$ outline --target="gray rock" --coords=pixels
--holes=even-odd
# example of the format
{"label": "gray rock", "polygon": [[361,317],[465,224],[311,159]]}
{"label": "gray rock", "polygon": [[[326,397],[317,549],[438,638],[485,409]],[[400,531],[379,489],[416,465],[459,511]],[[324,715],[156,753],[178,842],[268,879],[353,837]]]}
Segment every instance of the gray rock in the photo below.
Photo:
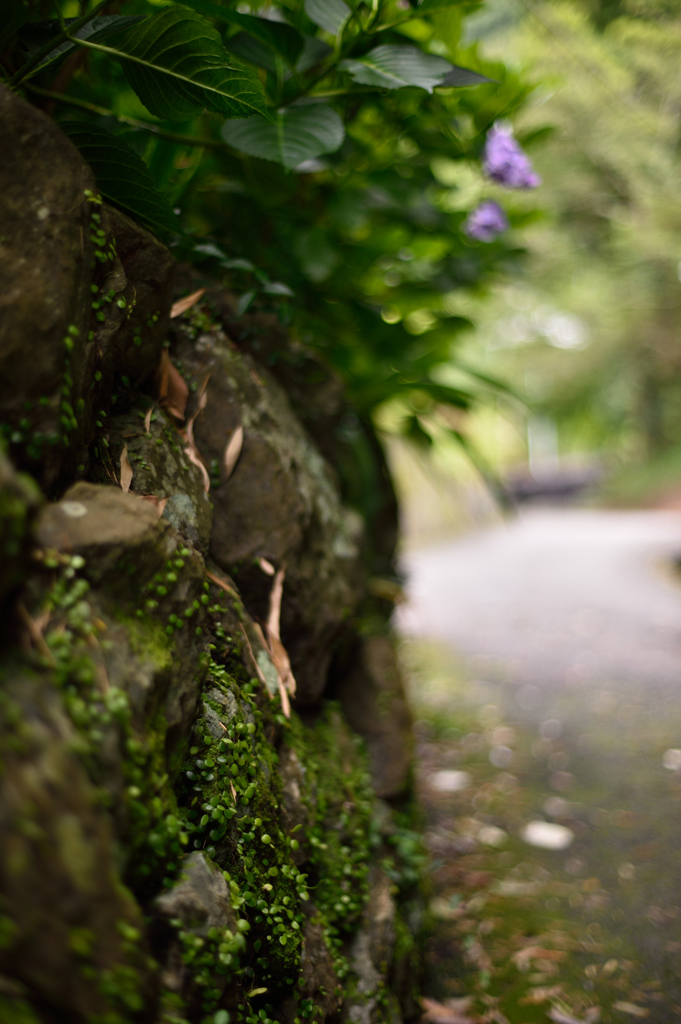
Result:
{"label": "gray rock", "polygon": [[[265,620],[271,581],[256,564],[261,556],[277,567],[287,566],[280,631],[298,684],[297,700],[302,704],[317,701],[324,689],[333,648],[359,599],[363,577],[360,555],[362,518],[342,505],[332,472],[291,409],[285,394],[266,370],[236,350],[222,330],[214,325],[198,333],[179,321],[173,323],[174,355],[181,360],[185,372],[200,386],[209,374],[206,409],[198,415],[193,428],[198,450],[219,483],[210,489],[214,510],[210,553],[215,562],[234,577],[251,614]],[[238,426],[244,429],[243,447],[234,471],[228,479],[222,467],[226,446]]]}
{"label": "gray rock", "polygon": [[203,938],[207,936],[211,928],[236,930],[236,917],[232,908],[229,889],[221,870],[201,852],[197,850],[184,860],[182,880],[155,900],[156,909],[168,920],[178,919],[184,928]]}
{"label": "gray rock", "polygon": [[12,928],[0,951],[0,972],[26,985],[36,1002],[52,1008],[54,1018],[87,1020],[112,1011],[99,982],[106,972],[127,971],[136,979],[143,1005],[153,984],[154,970],[139,948],[131,956],[126,952],[122,928],[144,929],[141,912],[119,878],[111,820],[77,753],[77,735],[62,709],[59,695],[47,679],[25,669],[14,669],[4,664],[0,732],[3,768],[0,778],[0,886],[4,923]]}
{"label": "gray rock", "polygon": [[173,263],[169,250],[123,214],[101,204],[91,170],[53,120],[0,84],[0,224],[0,424],[10,444],[11,457],[20,468],[30,470],[50,496],[56,496],[82,472],[88,460],[87,449],[102,428],[102,413],[108,416],[114,373],[122,373],[139,385],[156,368],[168,322]]}
{"label": "gray rock", "polygon": [[[148,434],[144,428],[145,409],[141,408],[111,418],[109,425],[109,450],[113,467],[119,467],[123,446],[127,446],[127,455],[133,474],[130,492],[137,494],[151,494],[166,500],[163,518],[194,546],[207,554],[212,520],[212,504],[205,490],[204,479],[199,468],[189,460],[185,452],[186,443],[173,423],[160,408],[156,406]],[[104,483],[107,479],[104,466],[100,464],[93,474],[98,481]]]}
{"label": "gray rock", "polygon": [[339,700],[349,725],[366,740],[369,756],[372,782],[378,797],[394,798],[404,791],[409,782],[412,752],[411,719],[393,643],[390,637],[380,635],[358,639],[342,674],[335,685],[334,696]]}

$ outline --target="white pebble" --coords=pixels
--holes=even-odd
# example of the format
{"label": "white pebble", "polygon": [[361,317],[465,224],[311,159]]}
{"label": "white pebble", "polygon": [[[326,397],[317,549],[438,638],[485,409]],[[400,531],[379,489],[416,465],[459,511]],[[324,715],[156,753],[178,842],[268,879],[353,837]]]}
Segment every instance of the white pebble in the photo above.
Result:
{"label": "white pebble", "polygon": [[437,791],[445,793],[451,793],[463,791],[471,785],[471,777],[467,772],[458,770],[442,770],[432,774],[428,780],[431,787]]}
{"label": "white pebble", "polygon": [[528,823],[521,832],[521,838],[530,845],[551,850],[563,850],[570,846],[574,839],[574,834],[571,829],[564,826],[539,820],[535,820]]}

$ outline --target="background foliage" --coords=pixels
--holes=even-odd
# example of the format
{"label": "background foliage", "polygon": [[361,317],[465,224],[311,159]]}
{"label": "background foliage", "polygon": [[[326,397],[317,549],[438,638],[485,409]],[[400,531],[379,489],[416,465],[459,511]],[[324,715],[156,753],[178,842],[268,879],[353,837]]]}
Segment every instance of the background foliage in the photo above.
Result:
{"label": "background foliage", "polygon": [[[479,162],[487,130],[497,119],[511,118],[529,95],[527,83],[497,60],[481,60],[476,44],[463,42],[464,19],[480,5],[462,0],[369,0],[282,0],[279,6],[187,0],[183,4],[153,0],[114,0],[89,9],[86,0],[2,0],[2,64],[7,81],[58,119],[89,161],[107,198],[148,224],[205,275],[220,279],[238,295],[238,309],[274,307],[284,323],[342,374],[361,416],[389,406],[391,425],[419,441],[429,441],[434,423],[460,437],[461,423],[456,414],[497,389],[494,381],[461,366],[455,380],[447,376],[468,320],[457,313],[459,294],[479,294],[495,271],[515,267],[522,253],[511,232],[488,244],[473,240],[461,230],[467,215],[483,195],[500,195],[504,190],[485,181]],[[514,228],[532,217],[525,199],[502,200]]]}

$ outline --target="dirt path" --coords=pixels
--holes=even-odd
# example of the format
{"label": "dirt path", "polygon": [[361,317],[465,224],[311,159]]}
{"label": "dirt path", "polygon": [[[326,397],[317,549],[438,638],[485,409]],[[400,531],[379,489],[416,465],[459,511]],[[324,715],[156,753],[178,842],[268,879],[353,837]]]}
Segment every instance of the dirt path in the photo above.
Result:
{"label": "dirt path", "polygon": [[668,512],[625,513],[536,510],[511,523],[406,557],[409,603],[398,616],[419,727],[420,786],[429,821],[427,840],[435,859],[433,911],[441,923],[430,954],[433,1024],[563,1022],[680,1021],[681,1003],[681,591],[668,562],[681,548],[681,515]]}

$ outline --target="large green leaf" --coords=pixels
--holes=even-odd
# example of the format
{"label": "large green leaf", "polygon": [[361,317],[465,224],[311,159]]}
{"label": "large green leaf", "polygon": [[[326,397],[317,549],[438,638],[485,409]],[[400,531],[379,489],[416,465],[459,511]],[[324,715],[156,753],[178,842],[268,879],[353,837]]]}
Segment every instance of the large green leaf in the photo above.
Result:
{"label": "large green leaf", "polygon": [[258,40],[271,50],[281,55],[293,67],[302,53],[304,42],[302,35],[294,28],[286,23],[241,13],[224,7],[209,0],[181,0],[182,4],[207,17],[212,17],[221,22],[237,26]]}
{"label": "large green leaf", "polygon": [[290,170],[306,161],[338,149],[343,142],[344,130],[341,118],[328,106],[321,104],[290,106],[278,112],[276,124],[270,124],[260,117],[255,117],[242,121],[227,121],[222,127],[222,136],[229,145],[252,156],[281,163]]}
{"label": "large green leaf", "polygon": [[258,39],[244,32],[240,32],[232,36],[225,37],[224,44],[226,49],[242,60],[275,73],[277,68],[276,57],[272,50]]}
{"label": "large green leaf", "polygon": [[161,233],[182,233],[182,227],[164,195],[158,191],[146,164],[122,139],[95,125],[83,122],[61,122],[60,127],[78,149],[93,171],[99,190],[112,203]]}
{"label": "large green leaf", "polygon": [[386,89],[396,89],[408,86],[416,86],[431,92],[435,86],[441,85],[453,66],[441,57],[426,54],[416,47],[401,45],[380,45],[360,59],[348,59],[341,61],[339,66],[350,74],[356,82]]}
{"label": "large green leaf", "polygon": [[473,86],[486,83],[493,83],[495,80],[489,78],[473,70],[454,65],[451,71],[447,72],[440,84],[444,86],[453,86],[458,87]]}
{"label": "large green leaf", "polygon": [[264,91],[257,74],[228,55],[216,30],[199,15],[180,6],[168,6],[103,48],[121,60],[128,81],[140,99],[153,115],[166,120],[181,120],[204,108],[231,117],[250,117],[255,111],[269,118]]}
{"label": "large green leaf", "polygon": [[[89,22],[71,31],[73,38],[96,42],[104,39],[143,20],[144,16],[130,16],[110,15],[95,17]],[[52,38],[62,35],[62,27],[58,20],[54,19],[49,21],[34,23],[26,26],[19,35],[29,57],[46,44]],[[60,61],[77,48],[77,44],[70,39],[65,39],[54,47],[40,62],[36,68],[41,69]],[[65,19],[65,28],[70,29],[77,19]]]}
{"label": "large green leaf", "polygon": [[332,35],[337,35],[352,14],[351,8],[342,0],[305,0],[305,11],[309,19],[315,24]]}
{"label": "large green leaf", "polygon": [[0,52],[2,52],[23,24],[27,21],[29,14],[29,10],[21,0],[0,0]]}

